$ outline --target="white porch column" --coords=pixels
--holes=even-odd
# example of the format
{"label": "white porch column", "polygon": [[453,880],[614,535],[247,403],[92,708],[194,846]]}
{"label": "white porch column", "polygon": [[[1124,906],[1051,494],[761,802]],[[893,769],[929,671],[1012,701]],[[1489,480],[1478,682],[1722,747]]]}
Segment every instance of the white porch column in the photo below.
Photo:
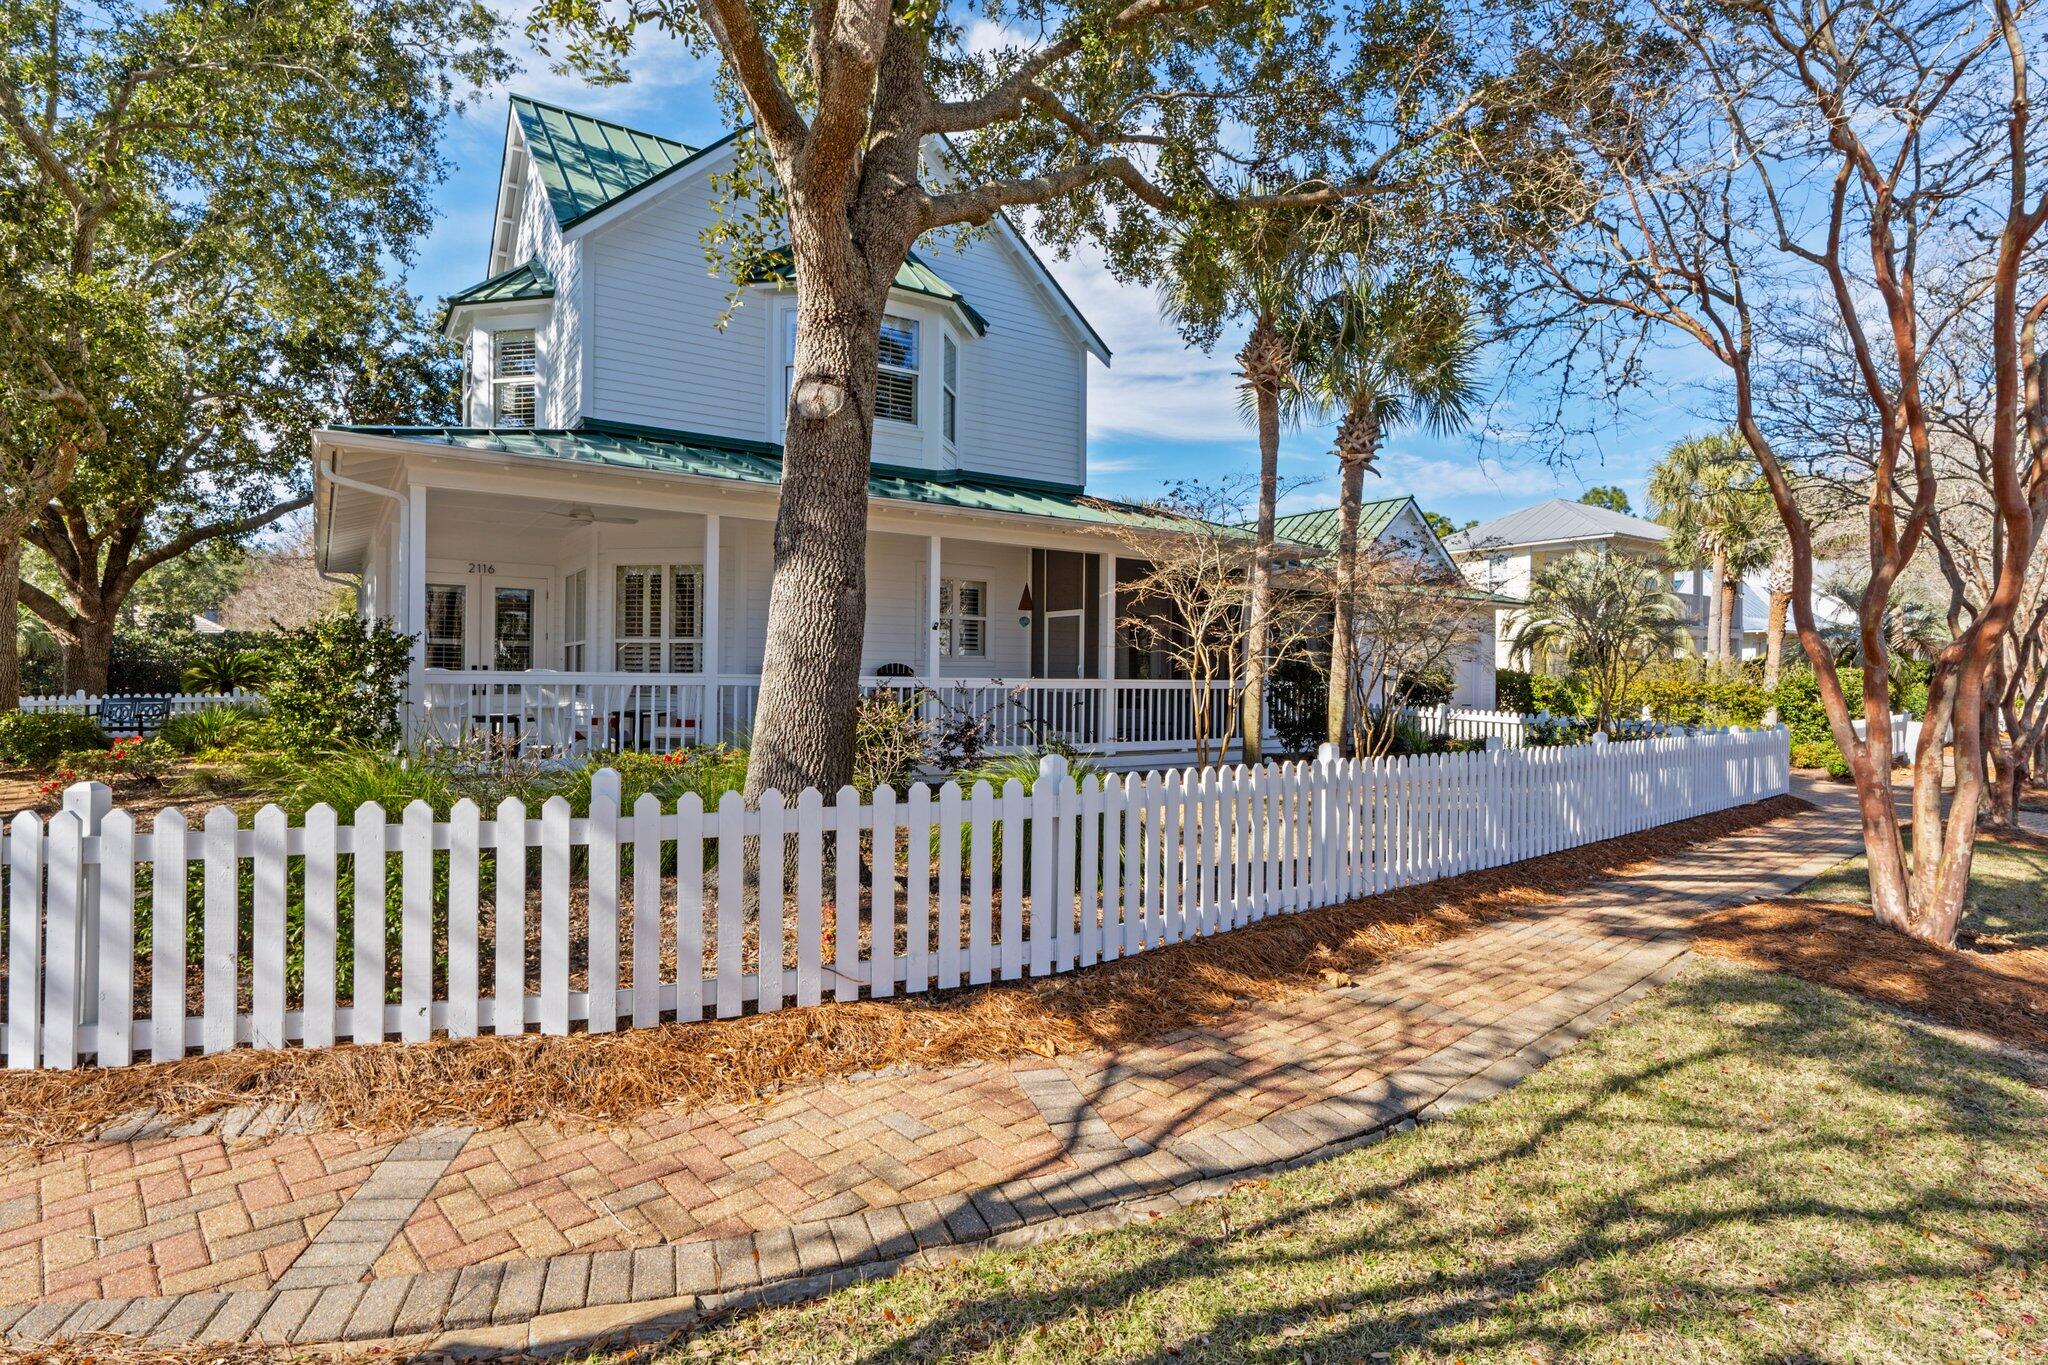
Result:
{"label": "white porch column", "polygon": [[719,656],[721,580],[721,523],[718,514],[706,513],[704,517],[703,601],[701,607],[702,643],[700,651],[700,668],[705,677],[701,738],[707,742],[717,742],[722,736],[722,719],[720,712]]}
{"label": "white porch column", "polygon": [[1097,744],[1104,749],[1115,742],[1116,632],[1116,570],[1118,560],[1114,550],[1098,554],[1098,675],[1101,686]]}
{"label": "white porch column", "polygon": [[404,511],[402,602],[401,628],[411,635],[411,663],[408,690],[408,705],[402,718],[403,731],[410,737],[415,729],[417,708],[425,701],[424,688],[426,604],[426,488],[416,484],[410,488]]}
{"label": "white porch column", "polygon": [[926,592],[926,615],[928,624],[926,673],[929,681],[935,684],[940,680],[942,663],[939,623],[940,615],[940,586],[942,571],[942,536],[928,536]]}
{"label": "white porch column", "polygon": [[403,576],[404,610],[401,619],[401,627],[413,635],[412,651],[415,669],[424,668],[426,596],[426,488],[416,485],[409,490],[404,541],[405,560]]}

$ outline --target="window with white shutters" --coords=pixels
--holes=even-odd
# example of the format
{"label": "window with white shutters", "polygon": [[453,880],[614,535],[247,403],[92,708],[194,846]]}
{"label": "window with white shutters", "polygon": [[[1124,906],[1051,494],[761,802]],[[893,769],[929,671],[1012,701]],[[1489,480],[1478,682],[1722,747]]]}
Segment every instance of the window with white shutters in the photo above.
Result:
{"label": "window with white shutters", "polygon": [[698,565],[619,566],[615,581],[614,665],[621,672],[695,672],[700,668],[702,653],[702,568]]}
{"label": "window with white shutters", "polygon": [[949,445],[957,441],[959,372],[959,356],[957,344],[949,334],[943,337],[942,356],[943,415],[942,428],[944,439]]}
{"label": "window with white shutters", "polygon": [[534,427],[537,404],[537,356],[534,331],[529,330],[507,331],[493,333],[493,414],[496,427]]}
{"label": "window with white shutters", "polygon": [[886,314],[881,326],[875,414],[878,418],[914,425],[918,423],[918,384],[920,323]]}
{"label": "window with white shutters", "polygon": [[942,580],[940,586],[940,651],[943,658],[980,658],[986,656],[987,620],[987,585],[985,581]]}
{"label": "window with white shutters", "polygon": [[462,585],[428,584],[426,593],[425,665],[437,669],[463,669],[465,663],[466,588]]}

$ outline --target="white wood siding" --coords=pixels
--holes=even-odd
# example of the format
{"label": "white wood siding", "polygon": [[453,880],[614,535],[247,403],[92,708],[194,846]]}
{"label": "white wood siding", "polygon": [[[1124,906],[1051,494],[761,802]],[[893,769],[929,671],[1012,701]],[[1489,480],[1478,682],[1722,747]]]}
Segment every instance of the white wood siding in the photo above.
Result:
{"label": "white wood siding", "polygon": [[[705,181],[699,176],[584,237],[590,316],[584,323],[592,417],[748,439],[780,440],[782,337],[778,320],[788,296],[761,289],[747,291],[724,330],[715,324],[727,304],[728,285],[706,266],[699,235],[713,218]],[[980,472],[1074,484],[1085,481],[1085,393],[1087,352],[1012,250],[991,234],[978,234],[957,250],[945,240],[922,245],[919,252],[987,318],[991,330],[979,338],[951,310],[905,301],[904,310],[924,323],[921,381],[924,426],[878,423],[874,449],[877,462],[929,467],[950,464]],[[961,348],[960,438],[949,456],[937,437],[942,325],[951,328]]]}

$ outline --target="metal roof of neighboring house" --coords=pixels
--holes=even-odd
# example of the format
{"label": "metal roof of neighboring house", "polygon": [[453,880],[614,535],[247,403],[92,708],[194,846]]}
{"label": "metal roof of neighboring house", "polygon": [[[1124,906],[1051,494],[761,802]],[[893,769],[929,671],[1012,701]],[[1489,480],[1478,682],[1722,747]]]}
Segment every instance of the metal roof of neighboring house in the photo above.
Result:
{"label": "metal roof of neighboring house", "polygon": [[510,105],[520,124],[533,165],[547,191],[559,225],[564,228],[636,190],[706,150],[515,94]]}
{"label": "metal roof of neighboring house", "polygon": [[[1325,548],[1336,548],[1339,531],[1339,509],[1335,507],[1279,517],[1275,522],[1276,539]],[[1375,540],[1389,529],[1403,508],[1413,500],[1409,496],[1364,501],[1360,504],[1359,535],[1363,541]]]}
{"label": "metal roof of neighboring house", "polygon": [[[781,482],[781,450],[779,445],[594,421],[574,430],[336,426],[328,431],[399,439],[429,447],[599,465],[625,470],[772,485]],[[875,465],[868,480],[871,499],[972,511],[1032,516],[1103,526],[1125,526],[1169,530],[1185,526],[1187,521],[1134,504],[1088,496],[1081,488],[954,471],[937,471]]]}
{"label": "metal roof of neighboring house", "polygon": [[[897,289],[927,297],[955,306],[979,335],[986,335],[988,328],[986,320],[962,294],[913,251],[896,273],[893,285]],[[760,282],[794,282],[794,266],[789,247],[776,247],[765,253],[752,272],[752,278]]]}
{"label": "metal roof of neighboring house", "polygon": [[557,289],[550,271],[536,258],[531,260],[448,296],[442,303],[442,316],[460,306],[523,301],[552,297]]}
{"label": "metal roof of neighboring house", "polygon": [[1659,542],[1668,539],[1668,530],[1654,522],[1601,507],[1560,499],[1554,499],[1508,514],[1447,538],[1444,544],[1454,553],[1469,553],[1489,549],[1624,537]]}

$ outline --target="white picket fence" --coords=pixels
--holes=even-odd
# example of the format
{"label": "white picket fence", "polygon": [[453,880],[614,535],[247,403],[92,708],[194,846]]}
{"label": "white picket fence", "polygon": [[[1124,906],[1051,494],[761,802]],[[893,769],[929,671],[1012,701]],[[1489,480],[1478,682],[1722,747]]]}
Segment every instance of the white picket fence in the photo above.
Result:
{"label": "white picket fence", "polygon": [[[58,815],[17,814],[5,838],[5,1052],[9,1068],[115,1065],[233,1048],[366,1042],[619,1027],[940,989],[1072,970],[1264,919],[1592,842],[1783,793],[1789,773],[1786,733],[1777,729],[1641,742],[1374,760],[1337,760],[1075,780],[1048,758],[1035,785],[910,787],[906,793],[767,795],[756,810],[728,792],[710,812],[692,795],[667,809],[651,795],[620,811],[616,773],[600,777],[586,819],[557,796],[535,813],[510,798],[490,817],[465,800],[444,821],[416,802],[393,823],[373,804],[344,825],[323,805],[295,826],[274,806],[243,828],[232,808],[216,807],[194,828],[173,808],[144,831],[95,784],[75,786]],[[352,948],[355,978],[383,986],[367,1005],[354,1002],[339,958]],[[302,967],[287,961],[292,939],[302,943]]]}
{"label": "white picket fence", "polygon": [[90,694],[78,691],[70,694],[26,695],[20,698],[20,709],[27,712],[64,712],[84,715],[101,721],[109,733],[117,737],[141,732],[129,717],[140,711],[153,711],[165,717],[195,712],[216,705],[255,705],[261,701],[255,692],[203,693]]}

